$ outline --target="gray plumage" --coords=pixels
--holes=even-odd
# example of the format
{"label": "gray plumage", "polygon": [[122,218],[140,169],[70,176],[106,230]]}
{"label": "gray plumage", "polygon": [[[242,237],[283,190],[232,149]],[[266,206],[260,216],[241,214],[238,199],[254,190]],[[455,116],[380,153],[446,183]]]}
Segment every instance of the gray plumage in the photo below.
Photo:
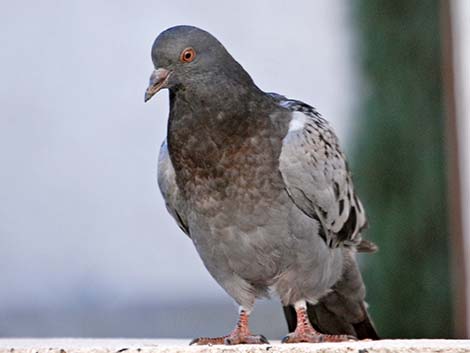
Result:
{"label": "gray plumage", "polygon": [[[251,310],[256,299],[275,291],[286,308],[286,315],[289,323],[289,306],[301,300],[307,300],[325,334],[339,326],[344,333],[361,336],[350,327],[360,322],[369,321],[364,302],[365,290],[355,259],[356,250],[373,250],[373,245],[361,239],[361,230],[367,225],[364,210],[355,192],[345,157],[329,124],[311,107],[304,103],[261,91],[246,72],[211,34],[194,27],[178,25],[159,35],[152,48],[152,59],[156,68],[165,68],[164,82],[155,91],[163,87],[170,90],[170,111],[167,140],[161,146],[158,169],[158,182],[169,212],[181,228],[191,239],[208,271],[235,301],[247,310]],[[189,63],[178,59],[185,48],[192,48],[194,56]]]}
{"label": "gray plumage", "polygon": [[158,163],[158,184],[166,205],[168,211],[175,220],[182,231],[189,236],[189,230],[184,220],[186,218],[185,213],[185,205],[184,201],[181,197],[176,181],[175,172],[170,159],[166,140],[165,138],[160,148]]}

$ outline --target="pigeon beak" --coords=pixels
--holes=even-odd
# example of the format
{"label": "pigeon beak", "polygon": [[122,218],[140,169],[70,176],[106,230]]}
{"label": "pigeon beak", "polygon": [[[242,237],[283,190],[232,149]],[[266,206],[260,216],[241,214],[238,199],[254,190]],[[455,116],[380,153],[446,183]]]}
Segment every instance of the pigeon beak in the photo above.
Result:
{"label": "pigeon beak", "polygon": [[171,73],[171,72],[163,68],[158,68],[152,72],[151,77],[150,75],[149,85],[145,93],[145,97],[144,101],[146,102],[152,98],[157,92],[163,88],[166,88],[166,84],[168,83],[168,79]]}

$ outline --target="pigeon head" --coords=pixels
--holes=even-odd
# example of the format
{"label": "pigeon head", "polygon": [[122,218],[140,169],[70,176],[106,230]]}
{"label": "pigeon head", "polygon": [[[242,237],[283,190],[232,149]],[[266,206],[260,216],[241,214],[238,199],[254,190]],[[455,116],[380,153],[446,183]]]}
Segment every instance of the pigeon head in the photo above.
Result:
{"label": "pigeon head", "polygon": [[157,37],[153,45],[151,54],[155,69],[151,75],[149,85],[145,94],[146,102],[161,89],[166,88],[174,90],[190,88],[195,89],[218,90],[222,89],[221,84],[234,83],[249,84],[254,85],[249,75],[216,38],[204,30],[191,26],[175,26],[164,31]]}

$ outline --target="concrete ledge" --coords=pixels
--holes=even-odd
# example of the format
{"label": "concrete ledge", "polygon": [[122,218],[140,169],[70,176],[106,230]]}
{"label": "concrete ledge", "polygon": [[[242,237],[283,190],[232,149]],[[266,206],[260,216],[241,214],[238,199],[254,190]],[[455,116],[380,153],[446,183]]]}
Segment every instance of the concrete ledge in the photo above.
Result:
{"label": "concrete ledge", "polygon": [[457,353],[470,352],[470,340],[392,340],[370,341],[335,343],[307,344],[282,344],[278,342],[268,345],[209,346],[187,346],[190,340],[134,339],[0,339],[0,353],[201,353],[205,352],[218,353],[302,353],[310,352],[319,353],[380,353],[390,353],[401,352],[405,353],[430,352],[438,352],[442,353],[451,352]]}

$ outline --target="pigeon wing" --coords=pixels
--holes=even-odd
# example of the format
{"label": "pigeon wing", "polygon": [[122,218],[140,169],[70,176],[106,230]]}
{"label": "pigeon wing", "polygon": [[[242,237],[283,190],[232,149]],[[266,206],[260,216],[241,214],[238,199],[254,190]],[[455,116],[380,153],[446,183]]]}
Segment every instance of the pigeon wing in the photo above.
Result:
{"label": "pigeon wing", "polygon": [[170,213],[184,233],[190,236],[189,229],[185,218],[184,205],[180,196],[180,191],[177,185],[176,180],[175,171],[169,156],[166,138],[160,148],[158,164],[158,184],[166,205],[168,212]]}
{"label": "pigeon wing", "polygon": [[293,201],[306,215],[319,221],[322,226],[320,234],[330,247],[336,247],[341,244],[358,246],[361,242],[360,232],[366,225],[366,216],[361,203],[355,193],[351,176],[344,153],[341,150],[336,136],[326,120],[312,107],[299,101],[287,99],[278,95],[273,95],[280,105],[290,111],[292,115],[288,132],[284,138],[280,158],[279,168],[288,193]]}

